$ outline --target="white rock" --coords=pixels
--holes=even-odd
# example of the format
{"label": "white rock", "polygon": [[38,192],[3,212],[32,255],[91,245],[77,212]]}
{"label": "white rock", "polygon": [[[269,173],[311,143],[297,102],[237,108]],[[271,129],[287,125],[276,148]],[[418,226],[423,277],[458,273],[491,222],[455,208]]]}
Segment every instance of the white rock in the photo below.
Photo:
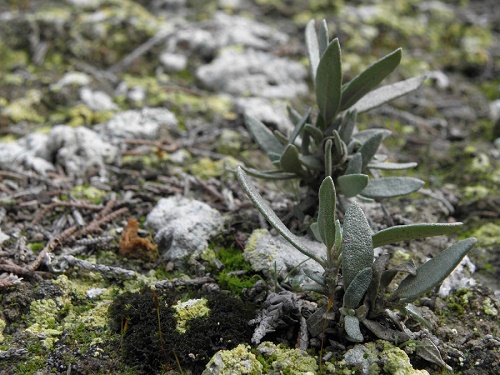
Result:
{"label": "white rock", "polygon": [[187,56],[180,54],[176,54],[165,52],[160,55],[159,59],[165,69],[167,73],[175,73],[181,71],[186,68],[187,64]]}
{"label": "white rock", "polygon": [[291,99],[308,92],[308,88],[305,82],[307,71],[305,67],[299,63],[285,58],[279,58],[272,54],[253,50],[241,52],[233,50],[223,50],[218,57],[209,64],[199,67],[195,75],[202,86],[213,91],[225,92],[233,95],[244,96],[250,95],[271,98]]}
{"label": "white rock", "polygon": [[118,107],[113,101],[109,95],[102,91],[93,91],[86,87],[80,88],[80,97],[83,102],[91,109],[95,111],[114,110],[118,109]]}
{"label": "white rock", "polygon": [[162,255],[165,260],[184,260],[188,258],[197,258],[207,249],[209,238],[221,232],[225,220],[219,212],[202,202],[177,196],[161,199],[149,214],[146,221],[146,225],[156,231],[155,241],[159,245],[159,249]]}
{"label": "white rock", "polygon": [[163,108],[146,108],[139,110],[130,110],[118,113],[106,123],[95,127],[97,128],[104,139],[114,143],[119,139],[150,139],[154,140],[159,138],[163,130],[174,128],[178,123],[174,114],[167,109]]}

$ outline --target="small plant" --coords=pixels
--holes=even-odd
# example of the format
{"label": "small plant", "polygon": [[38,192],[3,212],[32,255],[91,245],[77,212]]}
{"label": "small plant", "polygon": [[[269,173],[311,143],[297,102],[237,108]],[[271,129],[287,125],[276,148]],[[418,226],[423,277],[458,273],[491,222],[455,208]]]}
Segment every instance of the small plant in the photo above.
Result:
{"label": "small plant", "polygon": [[[407,177],[389,177],[369,179],[368,175],[371,170],[400,170],[415,167],[417,163],[398,163],[386,162],[384,157],[376,154],[381,143],[391,132],[385,129],[371,129],[357,132],[356,121],[357,114],[371,109],[391,100],[417,89],[424,80],[424,75],[375,89],[400,63],[403,50],[397,49],[373,64],[349,82],[343,83],[340,45],[337,38],[328,43],[328,32],[326,22],[322,22],[317,35],[313,19],[307,25],[305,33],[311,75],[314,85],[318,110],[314,117],[311,108],[303,115],[289,107],[289,114],[295,127],[289,138],[278,131],[271,132],[261,121],[249,115],[245,115],[245,124],[263,151],[266,152],[276,169],[263,171],[242,167],[248,174],[265,179],[286,179],[299,178],[302,183],[310,188],[308,195],[315,196],[321,182],[325,176],[331,176],[337,188],[337,193],[348,198],[358,195],[367,198],[384,198],[404,195],[418,190],[424,183],[419,179]],[[317,201],[313,199],[313,206]]]}
{"label": "small plant", "polygon": [[[363,338],[360,328],[360,322],[377,337],[387,340],[401,343],[415,338],[410,331],[406,329],[393,310],[398,308],[406,315],[410,315],[425,323],[424,319],[412,303],[416,299],[442,282],[453,270],[476,242],[476,238],[470,238],[457,242],[432,259],[417,268],[412,261],[387,269],[389,255],[383,255],[374,260],[374,249],[389,244],[432,236],[449,234],[460,228],[463,223],[429,223],[395,226],[373,233],[361,208],[357,203],[353,203],[346,209],[343,225],[336,218],[336,192],[333,180],[329,175],[324,179],[319,189],[319,210],[317,220],[311,228],[317,240],[325,244],[325,255],[321,256],[305,246],[299,237],[290,232],[273,211],[251,183],[243,169],[238,168],[237,175],[246,193],[260,212],[283,237],[298,250],[320,264],[324,270],[323,275],[306,271],[306,275],[315,282],[305,288],[325,295],[329,302],[323,310],[319,310],[308,319],[309,330],[317,334],[321,332],[321,321],[325,315],[332,316],[349,341],[362,342]],[[394,291],[389,291],[388,286],[399,272],[407,275]],[[390,319],[399,330],[384,327],[381,323],[385,319]]]}

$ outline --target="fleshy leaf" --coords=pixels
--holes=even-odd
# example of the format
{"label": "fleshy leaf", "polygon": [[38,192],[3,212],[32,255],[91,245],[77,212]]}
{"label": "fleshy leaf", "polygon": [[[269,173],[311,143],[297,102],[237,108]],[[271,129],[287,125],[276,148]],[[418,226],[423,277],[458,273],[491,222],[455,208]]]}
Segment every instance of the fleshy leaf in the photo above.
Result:
{"label": "fleshy leaf", "polygon": [[321,58],[318,67],[316,77],[316,100],[325,125],[328,126],[333,118],[338,112],[340,106],[341,96],[342,77],[340,45],[338,39],[334,39],[329,45],[327,49]]}
{"label": "fleshy leaf", "polygon": [[315,27],[315,20],[310,20],[307,24],[305,30],[305,41],[306,45],[307,53],[309,60],[310,71],[313,82],[317,81],[316,80],[316,74],[320,59],[320,53],[318,41],[318,38]]}
{"label": "fleshy leaf", "polygon": [[312,109],[310,108],[309,108],[305,115],[300,118],[299,119],[295,124],[296,124],[294,129],[288,141],[288,145],[294,143],[297,137],[300,133],[308,121],[311,114]]}
{"label": "fleshy leaf", "polygon": [[402,50],[400,48],[387,55],[370,66],[343,87],[342,100],[340,110],[344,110],[350,107],[381,83],[400,63],[402,55]]}
{"label": "fleshy leaf", "polygon": [[364,338],[363,337],[360,330],[359,321],[357,317],[353,316],[346,315],[344,318],[344,327],[350,341],[357,342],[362,342]]}
{"label": "fleshy leaf", "polygon": [[424,185],[424,181],[410,177],[383,177],[385,178],[370,179],[368,185],[360,194],[368,198],[387,198],[405,195],[417,191]]}
{"label": "fleshy leaf", "polygon": [[278,170],[268,171],[262,171],[242,166],[240,167],[247,173],[255,177],[270,180],[281,180],[298,178],[297,174],[291,173],[286,173],[282,171]]}
{"label": "fleshy leaf", "polygon": [[351,139],[356,123],[357,113],[356,111],[355,111],[349,111],[345,116],[341,125],[339,132],[340,137],[345,143],[349,143]]}
{"label": "fleshy leaf", "polygon": [[415,319],[417,320],[423,325],[430,329],[432,329],[431,325],[430,324],[423,316],[417,308],[417,307],[412,304],[407,304],[403,309],[404,313],[407,315],[411,316]]}
{"label": "fleshy leaf", "polygon": [[326,288],[325,280],[323,275],[317,273],[307,268],[304,268],[303,271],[305,275],[315,282],[321,286]]}
{"label": "fleshy leaf", "polygon": [[351,107],[351,109],[356,109],[360,113],[377,107],[385,103],[411,92],[419,88],[425,80],[426,76],[419,76],[381,87],[372,91],[366,95]]}
{"label": "fleshy leaf", "polygon": [[343,307],[347,309],[356,309],[359,305],[362,299],[370,284],[372,276],[372,271],[371,267],[367,267],[359,272],[353,280],[345,292],[343,299]]}
{"label": "fleshy leaf", "polygon": [[460,221],[455,223],[427,223],[395,226],[384,229],[376,233],[372,236],[374,248],[386,245],[393,244],[397,242],[424,238],[433,236],[446,235],[454,232],[460,228],[463,225]]}
{"label": "fleshy leaf", "polygon": [[367,185],[369,180],[367,175],[363,174],[347,174],[337,178],[337,185],[339,193],[343,195],[348,198],[353,197],[360,193]]}
{"label": "fleshy leaf", "polygon": [[296,146],[289,144],[285,149],[280,159],[280,165],[283,171],[291,173],[295,173],[298,175],[302,175],[303,173],[302,165],[299,159],[299,154],[298,150]]}
{"label": "fleshy leaf", "polygon": [[373,163],[369,163],[367,167],[372,169],[389,170],[402,170],[416,167],[418,164],[414,162],[403,163],[383,162],[371,162]]}
{"label": "fleshy leaf", "polygon": [[325,168],[321,161],[317,156],[311,155],[306,155],[304,156],[299,156],[299,159],[303,165],[307,167],[307,169],[323,172]]}
{"label": "fleshy leaf", "polygon": [[328,253],[332,249],[335,243],[335,222],[336,194],[335,187],[331,177],[327,176],[322,183],[319,190],[319,199],[318,226],[319,232],[323,242],[326,245]]}
{"label": "fleshy leaf", "polygon": [[360,153],[356,153],[351,159],[348,164],[347,168],[344,174],[345,175],[356,174],[360,174],[362,171],[362,156]]}
{"label": "fleshy leaf", "polygon": [[352,281],[360,271],[368,267],[371,268],[373,261],[372,235],[370,227],[364,214],[360,206],[354,202],[347,209],[345,215],[343,228],[342,253],[342,272],[344,283],[344,288],[346,291]]}
{"label": "fleshy leaf", "polygon": [[404,299],[408,302],[411,302],[427,291],[431,289],[443,281],[454,269],[461,261],[466,254],[478,241],[474,238],[469,238],[456,243],[440,253],[437,256],[425,263],[417,269],[416,275],[410,275],[405,278],[391,297],[390,300],[397,298]]}
{"label": "fleshy leaf", "polygon": [[323,19],[319,26],[318,39],[320,57],[323,55],[327,48],[329,44],[329,38],[327,25],[326,20]]}
{"label": "fleshy leaf", "polygon": [[267,128],[263,123],[251,115],[245,114],[245,123],[247,128],[253,136],[261,148],[267,153],[272,153],[281,154],[285,148],[274,135],[272,131]]}
{"label": "fleshy leaf", "polygon": [[364,142],[358,151],[362,156],[362,170],[364,170],[376,153],[382,141],[384,136],[384,132],[376,132],[369,138]]}
{"label": "fleshy leaf", "polygon": [[242,168],[238,166],[237,176],[247,195],[264,217],[273,227],[279,233],[293,246],[302,253],[311,258],[324,267],[325,267],[325,261],[314,254],[314,252],[304,245],[300,238],[289,231],[288,229],[278,217],[247,178],[246,174]]}
{"label": "fleshy leaf", "polygon": [[365,143],[365,142],[376,134],[381,133],[383,134],[383,139],[385,139],[390,136],[392,132],[389,130],[381,128],[374,128],[370,129],[359,131],[353,134],[352,137],[358,140],[361,144]]}

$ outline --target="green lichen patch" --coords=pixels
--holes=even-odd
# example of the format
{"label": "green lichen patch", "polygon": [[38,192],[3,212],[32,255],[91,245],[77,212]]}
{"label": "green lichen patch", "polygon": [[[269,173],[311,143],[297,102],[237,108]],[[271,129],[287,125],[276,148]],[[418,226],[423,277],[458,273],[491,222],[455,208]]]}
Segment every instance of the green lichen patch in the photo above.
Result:
{"label": "green lichen patch", "polygon": [[207,306],[207,300],[203,298],[201,299],[191,299],[183,302],[179,301],[173,305],[175,312],[175,316],[177,320],[177,325],[176,329],[181,333],[186,333],[187,327],[189,321],[195,318],[203,318],[209,314],[210,310]]}
{"label": "green lichen patch", "polygon": [[286,348],[279,345],[276,345],[270,342],[263,342],[257,347],[257,351],[263,356],[270,371],[267,372],[277,372],[281,374],[293,374],[312,375],[317,373],[318,369],[317,360],[302,350]]}
{"label": "green lichen patch", "polygon": [[262,374],[263,367],[254,354],[250,351],[250,347],[241,343],[235,348],[231,350],[221,350],[210,360],[202,374],[204,375],[217,374],[223,375],[240,374],[244,374],[253,375]]}
{"label": "green lichen patch", "polygon": [[78,199],[83,199],[91,203],[96,204],[100,204],[107,193],[104,191],[92,186],[85,186],[79,185],[71,188],[71,197]]}

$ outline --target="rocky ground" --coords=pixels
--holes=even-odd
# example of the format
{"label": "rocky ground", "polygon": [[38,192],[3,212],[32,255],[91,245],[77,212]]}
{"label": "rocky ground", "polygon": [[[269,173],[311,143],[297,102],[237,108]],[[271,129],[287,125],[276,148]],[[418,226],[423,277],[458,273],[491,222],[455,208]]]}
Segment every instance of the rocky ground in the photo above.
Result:
{"label": "rocky ground", "polygon": [[[294,251],[284,256],[277,236],[259,252],[254,245],[265,226],[230,171],[240,164],[264,167],[266,162],[245,129],[241,115],[249,112],[271,127],[286,132],[292,127],[285,110],[288,103],[303,111],[313,103],[302,34],[308,19],[326,19],[332,34],[340,38],[346,80],[353,77],[369,64],[400,46],[405,50],[401,66],[390,77],[391,82],[427,73],[427,82],[416,92],[360,116],[359,128],[384,127],[393,131],[383,150],[391,159],[420,163],[410,174],[426,181],[424,189],[409,196],[369,206],[373,229],[410,222],[463,221],[466,229],[451,240],[473,236],[480,240],[458,272],[436,294],[420,299],[446,367],[416,356],[410,342],[398,346],[375,340],[365,331],[365,345],[337,341],[330,334],[324,353],[323,372],[350,373],[417,373],[417,368],[431,373],[500,374],[499,312],[500,276],[500,11],[493,0],[472,1],[374,0],[355,1],[191,0],[12,0],[0,3],[0,324],[0,374],[83,374],[222,373],[220,364],[236,360],[241,366],[234,373],[317,373],[318,341],[311,337],[307,353],[296,349],[300,336],[300,314],[290,313],[276,332],[265,335],[260,345],[250,343],[254,328],[247,323],[257,315],[275,275],[281,282],[299,261]],[[292,184],[266,184],[256,181],[279,215],[296,231],[304,228],[292,216],[299,186]],[[391,248],[392,257],[420,262],[444,249],[450,240],[440,237]],[[295,291],[311,311],[324,300]],[[290,277],[287,284],[292,290],[301,278]],[[417,331],[422,327],[410,320],[407,325]]]}

